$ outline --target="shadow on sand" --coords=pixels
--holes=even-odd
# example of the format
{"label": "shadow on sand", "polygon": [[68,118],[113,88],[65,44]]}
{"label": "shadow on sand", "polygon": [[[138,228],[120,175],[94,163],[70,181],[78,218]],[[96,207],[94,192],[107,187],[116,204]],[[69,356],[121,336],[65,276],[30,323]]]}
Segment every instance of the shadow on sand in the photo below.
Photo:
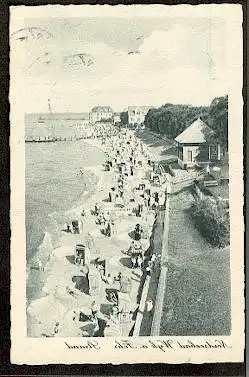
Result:
{"label": "shadow on sand", "polygon": [[79,276],[75,275],[77,276],[73,276],[72,280],[75,284],[75,289],[77,289],[82,292],[86,294],[89,294],[89,283],[87,277],[83,276]]}
{"label": "shadow on sand", "polygon": [[111,313],[113,306],[113,304],[109,303],[111,304],[107,303],[109,304],[103,303],[105,304],[101,304],[100,308],[100,312],[106,316],[109,316],[110,312]]}
{"label": "shadow on sand", "polygon": [[121,259],[119,260],[121,264],[125,267],[130,268],[132,267],[131,260],[129,257],[121,257],[123,258],[119,258]]}
{"label": "shadow on sand", "polygon": [[72,264],[75,264],[75,256],[73,255],[69,255],[67,257],[66,255],[66,259]]}

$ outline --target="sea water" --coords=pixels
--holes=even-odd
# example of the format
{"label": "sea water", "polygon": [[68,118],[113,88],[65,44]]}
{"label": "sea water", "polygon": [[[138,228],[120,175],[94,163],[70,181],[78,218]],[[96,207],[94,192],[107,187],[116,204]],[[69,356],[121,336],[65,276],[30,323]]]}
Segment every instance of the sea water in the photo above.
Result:
{"label": "sea water", "polygon": [[[98,149],[85,143],[81,140],[68,142],[34,143],[25,143],[25,150],[26,168],[25,173],[26,191],[25,195],[26,215],[26,252],[28,261],[34,254],[44,238],[45,232],[53,233],[53,218],[51,214],[62,212],[70,209],[74,206],[85,191],[94,186],[92,175],[83,170],[84,168],[102,163],[104,159],[104,153]],[[82,175],[81,170],[84,172]]]}

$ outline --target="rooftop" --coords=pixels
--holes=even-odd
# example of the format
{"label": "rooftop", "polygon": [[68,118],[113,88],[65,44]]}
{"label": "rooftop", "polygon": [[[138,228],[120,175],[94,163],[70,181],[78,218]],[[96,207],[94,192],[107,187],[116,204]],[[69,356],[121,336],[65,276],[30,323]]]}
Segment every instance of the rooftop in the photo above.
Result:
{"label": "rooftop", "polygon": [[131,111],[135,110],[148,111],[153,107],[151,106],[128,106],[128,112]]}
{"label": "rooftop", "polygon": [[107,113],[111,112],[112,113],[113,111],[110,106],[96,106],[92,108],[91,111],[92,113],[103,112],[101,113],[105,112]]}
{"label": "rooftop", "polygon": [[189,127],[185,129],[182,133],[178,135],[175,139],[178,143],[189,144],[200,143],[204,143],[208,140],[206,140],[206,136],[207,134],[212,132],[212,131],[209,126],[205,123],[199,118],[193,122]]}

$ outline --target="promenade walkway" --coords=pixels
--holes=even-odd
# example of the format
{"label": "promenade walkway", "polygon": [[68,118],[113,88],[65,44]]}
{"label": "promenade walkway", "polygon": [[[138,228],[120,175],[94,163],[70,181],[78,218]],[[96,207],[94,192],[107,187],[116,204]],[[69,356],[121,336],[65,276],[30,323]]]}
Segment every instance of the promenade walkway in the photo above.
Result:
{"label": "promenade walkway", "polygon": [[[217,335],[229,335],[231,328],[231,318],[230,313],[231,309],[230,296],[230,266],[229,247],[223,249],[215,248],[204,239],[194,225],[188,211],[194,199],[189,189],[185,187],[184,191],[170,195],[168,235],[166,250],[169,261],[165,267],[165,272],[163,282],[163,287],[158,287],[159,279],[157,274],[151,279],[148,298],[155,297],[161,303],[155,302],[154,313],[154,335]],[[154,135],[145,130],[141,135],[141,138],[157,156],[159,160],[163,160],[165,155],[165,146],[170,154],[170,144],[167,149],[167,140],[162,142]],[[152,319],[145,311],[139,335],[150,335]],[[159,232],[158,237],[161,242],[163,232]]]}
{"label": "promenade walkway", "polygon": [[[159,278],[161,266],[161,259],[162,241],[162,237],[164,224],[164,215],[165,211],[163,210],[158,212],[157,218],[155,223],[153,235],[153,239],[152,246],[153,252],[156,256],[156,260],[153,271],[151,275],[146,301],[152,299],[154,303],[157,295]],[[141,336],[150,336],[153,316],[145,310],[144,312],[139,334]]]}

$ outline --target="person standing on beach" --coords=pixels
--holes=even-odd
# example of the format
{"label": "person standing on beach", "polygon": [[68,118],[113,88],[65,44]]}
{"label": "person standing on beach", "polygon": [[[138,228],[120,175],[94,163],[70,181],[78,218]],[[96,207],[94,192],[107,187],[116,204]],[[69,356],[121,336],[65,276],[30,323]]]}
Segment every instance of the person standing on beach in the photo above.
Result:
{"label": "person standing on beach", "polygon": [[154,305],[152,300],[150,298],[146,303],[146,312],[150,315],[148,316],[152,317]]}
{"label": "person standing on beach", "polygon": [[106,281],[108,285],[112,285],[113,283],[113,278],[109,272],[106,278]]}
{"label": "person standing on beach", "polygon": [[150,208],[151,202],[151,197],[148,193],[147,204],[148,208]]}
{"label": "person standing on beach", "polygon": [[104,264],[99,264],[98,266],[98,270],[100,274],[102,280],[104,280],[105,273],[105,269],[103,265]]}
{"label": "person standing on beach", "polygon": [[92,236],[91,236],[90,232],[88,232],[86,237],[85,242],[86,247],[90,250],[93,249],[94,245],[94,241]]}
{"label": "person standing on beach", "polygon": [[110,191],[109,192],[109,202],[112,202],[112,195]]}
{"label": "person standing on beach", "polygon": [[155,206],[158,207],[159,203],[159,196],[158,192],[155,192],[154,196],[155,200]]}
{"label": "person standing on beach", "polygon": [[137,262],[138,268],[140,268],[141,270],[143,262],[143,258],[141,254],[139,254],[137,258]]}
{"label": "person standing on beach", "polygon": [[156,255],[157,254],[153,253],[150,259],[150,260],[152,263],[153,265],[156,259]]}
{"label": "person standing on beach", "polygon": [[130,167],[130,175],[133,176],[134,174],[134,168],[133,163]]}
{"label": "person standing on beach", "polygon": [[152,266],[151,268],[151,263],[148,263],[147,267],[146,268],[146,276],[149,276],[147,277],[151,276],[151,272]]}
{"label": "person standing on beach", "polygon": [[123,187],[124,186],[120,187],[119,191],[119,195],[122,200],[124,195]]}
{"label": "person standing on beach", "polygon": [[99,336],[98,335],[100,329],[99,328],[99,321],[97,317],[95,317],[93,321],[94,322],[93,337]]}
{"label": "person standing on beach", "polygon": [[142,232],[143,232],[142,228],[140,224],[136,224],[134,231],[134,239],[137,241],[141,240]]}
{"label": "person standing on beach", "polygon": [[38,259],[38,263],[37,261],[39,269],[40,271],[44,271],[44,267],[40,259]]}
{"label": "person standing on beach", "polygon": [[132,255],[131,257],[132,269],[135,269],[136,265],[136,259],[135,255]]}
{"label": "person standing on beach", "polygon": [[128,251],[130,254],[131,256],[135,251],[134,240],[132,240],[130,247]]}
{"label": "person standing on beach", "polygon": [[115,219],[112,219],[110,223],[111,229],[111,234],[113,235],[117,233],[116,226],[116,224]]}
{"label": "person standing on beach", "polygon": [[107,223],[106,234],[109,238],[110,237],[112,236],[112,231],[110,219]]}
{"label": "person standing on beach", "polygon": [[95,206],[95,215],[98,216],[99,214],[100,207],[98,203],[96,203]]}
{"label": "person standing on beach", "polygon": [[143,194],[144,200],[144,205],[146,209],[148,206],[148,195],[146,191],[145,190]]}
{"label": "person standing on beach", "polygon": [[58,332],[59,334],[60,326],[59,328],[60,324],[59,322],[56,322],[54,327],[53,330],[52,336],[54,337],[57,336]]}
{"label": "person standing on beach", "polygon": [[92,320],[96,319],[99,309],[99,307],[96,302],[95,300],[94,300],[91,305],[91,316]]}
{"label": "person standing on beach", "polygon": [[138,200],[138,216],[141,217],[143,210],[144,199],[143,195],[139,195]]}
{"label": "person standing on beach", "polygon": [[152,210],[156,209],[155,208],[155,201],[153,196],[150,196],[150,204],[149,205]]}

